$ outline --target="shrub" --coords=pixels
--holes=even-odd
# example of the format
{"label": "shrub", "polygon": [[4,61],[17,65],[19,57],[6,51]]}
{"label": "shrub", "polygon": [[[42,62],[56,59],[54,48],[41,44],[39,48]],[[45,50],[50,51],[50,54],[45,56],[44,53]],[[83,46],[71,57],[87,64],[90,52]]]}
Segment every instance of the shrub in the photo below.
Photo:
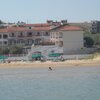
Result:
{"label": "shrub", "polygon": [[87,47],[92,47],[94,44],[94,40],[92,38],[88,37],[84,37],[84,46]]}
{"label": "shrub", "polygon": [[10,49],[10,53],[13,54],[22,54],[23,50],[24,49],[20,46],[16,46],[18,45],[11,47]]}

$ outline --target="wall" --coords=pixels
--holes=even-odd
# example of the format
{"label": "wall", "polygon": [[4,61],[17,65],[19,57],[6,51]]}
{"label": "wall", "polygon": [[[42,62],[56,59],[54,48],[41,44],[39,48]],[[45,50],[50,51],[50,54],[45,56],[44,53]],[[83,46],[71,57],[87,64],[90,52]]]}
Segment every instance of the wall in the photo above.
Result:
{"label": "wall", "polygon": [[65,54],[70,53],[76,53],[76,52],[81,50],[83,47],[83,31],[63,31],[63,50]]}

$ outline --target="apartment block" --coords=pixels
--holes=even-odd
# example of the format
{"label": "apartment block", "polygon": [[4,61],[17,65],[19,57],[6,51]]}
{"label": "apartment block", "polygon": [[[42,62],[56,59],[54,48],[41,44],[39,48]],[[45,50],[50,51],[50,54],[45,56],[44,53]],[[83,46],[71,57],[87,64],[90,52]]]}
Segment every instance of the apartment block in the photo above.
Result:
{"label": "apartment block", "polygon": [[91,33],[100,33],[100,21],[91,21],[91,25],[90,30]]}

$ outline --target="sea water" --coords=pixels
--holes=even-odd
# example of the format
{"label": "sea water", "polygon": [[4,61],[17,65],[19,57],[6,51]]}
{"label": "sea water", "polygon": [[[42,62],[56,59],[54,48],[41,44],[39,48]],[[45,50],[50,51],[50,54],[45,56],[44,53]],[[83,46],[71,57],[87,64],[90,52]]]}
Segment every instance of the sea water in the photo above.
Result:
{"label": "sea water", "polygon": [[0,100],[100,100],[100,66],[90,67],[85,67],[87,66],[81,67],[77,66],[79,67],[61,67],[53,68],[53,70],[52,71],[48,70],[49,69],[45,67],[31,68],[0,68]]}

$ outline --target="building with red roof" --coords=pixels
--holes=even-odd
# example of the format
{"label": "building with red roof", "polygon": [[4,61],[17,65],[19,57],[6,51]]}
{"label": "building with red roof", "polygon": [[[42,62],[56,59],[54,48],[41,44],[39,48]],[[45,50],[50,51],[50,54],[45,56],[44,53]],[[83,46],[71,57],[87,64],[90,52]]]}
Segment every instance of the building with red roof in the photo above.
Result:
{"label": "building with red roof", "polygon": [[60,24],[55,23],[57,24],[53,23],[54,24],[46,23],[42,23],[38,24],[20,24],[22,25],[18,24],[10,26],[8,25],[7,27],[1,28],[0,29],[0,47],[4,47],[16,45],[22,45],[26,47],[27,49],[27,47],[31,47],[32,44],[38,45],[42,43],[49,43],[50,41],[50,33],[51,29],[56,27]]}
{"label": "building with red roof", "polygon": [[83,29],[77,26],[65,25],[63,25],[54,29],[52,29],[52,32],[50,34],[50,41],[55,43],[56,45],[63,46],[63,50],[65,54],[75,53],[81,50],[84,46],[83,43],[84,45],[83,36]]}
{"label": "building with red roof", "polygon": [[77,26],[68,25],[67,20],[62,20],[62,22],[53,22],[52,20],[48,20],[47,23],[33,24],[24,24],[20,26],[21,25],[8,26],[4,28],[0,29],[0,47],[4,47],[16,45],[22,45],[26,48],[31,48],[32,44],[39,45],[45,43],[51,43],[62,46],[62,44],[64,48],[64,52],[69,51],[77,50],[83,47],[83,32],[82,28],[81,28]]}

